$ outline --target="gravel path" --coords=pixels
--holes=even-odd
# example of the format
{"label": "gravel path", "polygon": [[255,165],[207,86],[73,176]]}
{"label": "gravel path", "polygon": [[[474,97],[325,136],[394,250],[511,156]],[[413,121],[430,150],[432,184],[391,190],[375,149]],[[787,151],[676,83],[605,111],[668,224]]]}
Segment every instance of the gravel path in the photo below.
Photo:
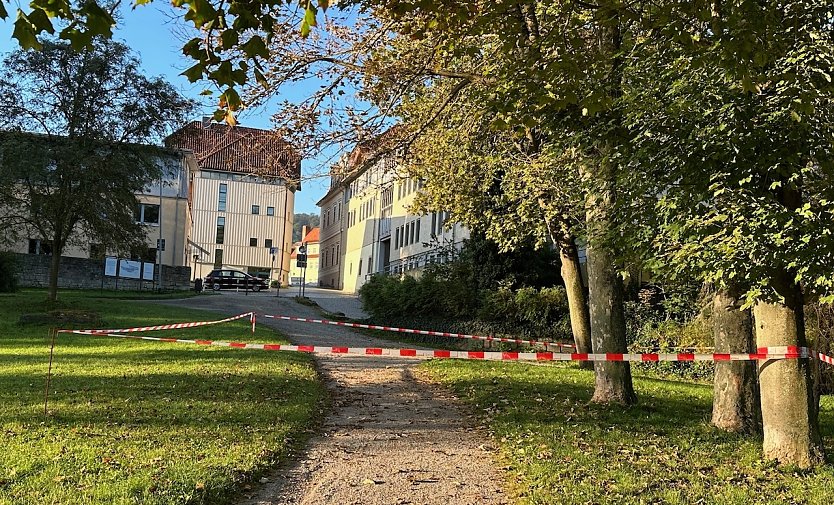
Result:
{"label": "gravel path", "polygon": [[[310,441],[299,461],[293,467],[281,469],[240,505],[397,504],[505,504],[509,501],[502,491],[503,475],[495,467],[487,435],[475,427],[475,422],[463,414],[449,394],[432,385],[416,380],[412,373],[416,359],[352,356],[317,356],[317,363],[333,399],[333,408],[323,422],[322,433]],[[246,297],[241,294],[225,293],[221,295],[200,297],[164,303],[214,310],[231,314],[248,311],[304,317],[318,317],[318,311],[289,300],[264,293]],[[268,325],[288,334],[293,342],[313,345],[374,346],[391,347],[392,343],[363,335],[346,328],[258,318],[258,323]]]}

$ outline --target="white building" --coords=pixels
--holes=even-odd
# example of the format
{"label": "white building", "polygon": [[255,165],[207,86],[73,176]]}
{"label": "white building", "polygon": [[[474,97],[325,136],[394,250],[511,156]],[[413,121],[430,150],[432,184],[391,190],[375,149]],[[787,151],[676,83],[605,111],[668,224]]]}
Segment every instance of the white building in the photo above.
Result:
{"label": "white building", "polygon": [[193,152],[197,168],[191,171],[188,198],[192,225],[189,242],[194,276],[206,276],[213,268],[228,267],[239,269],[264,278],[288,280],[295,192],[300,186],[300,157],[279,135],[269,131],[238,126],[234,127],[213,123],[196,121],[188,124],[167,138],[166,145]]}

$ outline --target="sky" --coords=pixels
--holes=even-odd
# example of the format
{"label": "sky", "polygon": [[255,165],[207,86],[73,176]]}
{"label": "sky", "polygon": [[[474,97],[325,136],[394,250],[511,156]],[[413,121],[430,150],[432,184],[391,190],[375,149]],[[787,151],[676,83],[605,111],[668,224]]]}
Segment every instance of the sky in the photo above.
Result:
{"label": "sky", "polygon": [[[216,103],[210,97],[200,96],[200,92],[209,87],[208,83],[191,83],[180,73],[190,66],[189,59],[181,54],[183,28],[182,21],[174,22],[171,18],[180,19],[175,9],[168,2],[155,2],[132,9],[128,5],[121,10],[122,18],[113,37],[124,42],[138,55],[146,76],[162,76],[184,95],[197,101],[200,105],[194,119],[199,119],[202,114],[210,115],[215,109]],[[319,167],[329,161],[314,160],[302,160],[302,190],[296,194],[295,213],[320,213],[316,203],[325,193],[329,185],[329,180],[311,175],[327,172]],[[275,111],[276,104],[268,103],[263,106],[245,111],[237,118],[242,126],[268,129],[272,126],[270,118]],[[17,42],[11,38],[13,27],[14,15],[11,11],[9,19],[0,22],[0,53],[4,54],[17,48]],[[305,96],[303,85],[290,91],[273,102],[285,99],[293,101]]]}

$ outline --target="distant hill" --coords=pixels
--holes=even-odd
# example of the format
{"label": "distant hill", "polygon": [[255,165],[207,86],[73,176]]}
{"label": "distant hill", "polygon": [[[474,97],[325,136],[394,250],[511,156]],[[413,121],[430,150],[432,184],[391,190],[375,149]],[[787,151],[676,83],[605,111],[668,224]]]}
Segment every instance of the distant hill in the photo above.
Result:
{"label": "distant hill", "polygon": [[293,233],[292,238],[293,242],[301,241],[301,234],[302,226],[306,225],[308,229],[319,226],[320,220],[320,216],[317,214],[298,213],[294,214]]}

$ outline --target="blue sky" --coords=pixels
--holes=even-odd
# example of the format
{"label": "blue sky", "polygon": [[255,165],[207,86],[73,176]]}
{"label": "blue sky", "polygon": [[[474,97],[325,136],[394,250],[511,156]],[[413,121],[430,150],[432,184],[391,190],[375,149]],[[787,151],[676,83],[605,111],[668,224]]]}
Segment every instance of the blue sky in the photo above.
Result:
{"label": "blue sky", "polygon": [[[188,59],[181,54],[182,39],[183,25],[173,21],[172,18],[180,19],[176,11],[168,2],[154,2],[132,10],[127,6],[122,9],[123,18],[113,37],[127,43],[138,56],[147,75],[162,76],[178,89],[182,94],[199,101],[202,113],[209,114],[214,110],[215,100],[198,94],[209,86],[204,83],[193,84],[179,74],[190,65]],[[323,172],[317,160],[303,160],[302,171],[305,177],[302,190],[296,195],[295,212],[318,213],[319,209],[315,204],[324,194],[329,185],[327,180],[310,176]],[[270,128],[274,105],[268,104],[245,112],[238,118],[242,125],[259,128]],[[17,48],[17,43],[11,37],[14,13],[9,19],[0,22],[0,54]],[[280,98],[292,101],[304,96],[304,89],[294,89]]]}

